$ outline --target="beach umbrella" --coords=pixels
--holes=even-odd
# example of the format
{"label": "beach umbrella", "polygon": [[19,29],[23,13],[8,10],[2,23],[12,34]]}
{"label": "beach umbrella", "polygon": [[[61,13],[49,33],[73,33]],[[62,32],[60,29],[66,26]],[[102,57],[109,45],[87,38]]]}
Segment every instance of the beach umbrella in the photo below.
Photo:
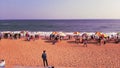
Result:
{"label": "beach umbrella", "polygon": [[66,34],[62,32],[59,32],[59,35],[62,36],[66,36]]}
{"label": "beach umbrella", "polygon": [[120,35],[120,32],[118,32],[117,35]]}
{"label": "beach umbrella", "polygon": [[72,34],[78,35],[81,33],[79,32],[75,32]]}
{"label": "beach umbrella", "polygon": [[73,32],[68,32],[70,33],[64,33],[69,36],[74,36]]}
{"label": "beach umbrella", "polygon": [[96,32],[95,35],[100,36],[98,37],[102,36],[102,33],[101,32]]}
{"label": "beach umbrella", "polygon": [[57,32],[52,32],[53,35],[54,33],[54,35],[59,33]]}
{"label": "beach umbrella", "polygon": [[102,32],[101,37],[108,37],[108,35],[103,33]]}
{"label": "beach umbrella", "polygon": [[105,36],[103,37],[108,37],[108,35],[106,34],[102,34]]}
{"label": "beach umbrella", "polygon": [[94,34],[98,35],[96,34],[101,34],[101,32],[97,32]]}
{"label": "beach umbrella", "polygon": [[83,36],[87,37],[89,35],[87,33],[83,33],[82,36],[83,38]]}

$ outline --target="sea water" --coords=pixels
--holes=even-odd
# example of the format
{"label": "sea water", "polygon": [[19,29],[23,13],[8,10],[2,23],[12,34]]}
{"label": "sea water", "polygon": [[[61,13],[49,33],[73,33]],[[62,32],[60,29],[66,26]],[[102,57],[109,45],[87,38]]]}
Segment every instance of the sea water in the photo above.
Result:
{"label": "sea water", "polygon": [[71,32],[79,31],[80,32],[94,32],[98,31],[103,32],[120,32],[120,21],[119,19],[115,20],[117,19],[82,19],[72,20],[68,19],[70,20],[0,20],[0,31],[24,31],[22,30],[29,31],[40,31],[47,32],[56,31]]}

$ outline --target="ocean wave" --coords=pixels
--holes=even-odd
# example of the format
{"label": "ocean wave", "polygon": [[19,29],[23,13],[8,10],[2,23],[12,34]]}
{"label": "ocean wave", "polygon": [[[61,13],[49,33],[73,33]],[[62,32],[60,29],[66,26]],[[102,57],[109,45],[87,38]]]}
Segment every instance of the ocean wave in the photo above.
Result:
{"label": "ocean wave", "polygon": [[[25,31],[23,32],[28,32],[28,33],[33,35],[38,34],[42,36],[51,36],[49,35],[53,33],[51,32],[54,32],[54,31],[48,31],[49,32],[43,31]],[[0,33],[21,33],[23,31],[0,31]],[[115,35],[120,32],[100,32],[108,35]],[[80,32],[79,36],[80,35],[81,35],[85,33],[87,33],[89,35],[95,35],[96,32]],[[55,32],[59,32],[57,33],[61,32],[66,34],[67,35],[74,35],[74,32],[66,32],[60,31],[56,31]]]}

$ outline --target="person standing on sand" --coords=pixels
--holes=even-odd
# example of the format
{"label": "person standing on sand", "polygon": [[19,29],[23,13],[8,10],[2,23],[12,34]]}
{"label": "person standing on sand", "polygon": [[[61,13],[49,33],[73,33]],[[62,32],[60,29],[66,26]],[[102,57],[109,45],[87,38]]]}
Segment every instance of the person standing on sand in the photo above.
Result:
{"label": "person standing on sand", "polygon": [[47,66],[48,66],[47,57],[46,53],[45,52],[47,51],[44,50],[42,54],[42,56],[44,67]]}
{"label": "person standing on sand", "polygon": [[101,45],[101,43],[102,37],[99,37],[98,40],[99,45]]}
{"label": "person standing on sand", "polygon": [[83,42],[83,47],[86,46],[87,48],[87,39],[84,39]]}

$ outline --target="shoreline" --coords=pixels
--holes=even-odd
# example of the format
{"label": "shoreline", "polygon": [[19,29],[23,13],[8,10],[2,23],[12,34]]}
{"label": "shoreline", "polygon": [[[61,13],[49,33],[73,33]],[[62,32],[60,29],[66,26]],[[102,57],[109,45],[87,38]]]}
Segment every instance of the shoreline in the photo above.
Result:
{"label": "shoreline", "polygon": [[[26,32],[32,34],[36,34],[43,35],[43,36],[52,34],[52,32],[59,32],[57,33],[61,32],[69,35],[70,34],[71,35],[75,35],[73,33],[75,32],[73,31],[74,32],[70,32],[60,31],[23,31]],[[19,33],[24,32],[22,31],[0,31],[0,33],[11,33],[16,34],[14,33]],[[120,33],[120,32],[100,32],[102,33],[110,35],[114,35],[118,33]],[[80,32],[80,34],[78,35],[81,35],[85,33],[87,33],[91,35],[93,34],[94,36],[96,32]],[[80,31],[74,31],[77,32],[78,32]]]}

